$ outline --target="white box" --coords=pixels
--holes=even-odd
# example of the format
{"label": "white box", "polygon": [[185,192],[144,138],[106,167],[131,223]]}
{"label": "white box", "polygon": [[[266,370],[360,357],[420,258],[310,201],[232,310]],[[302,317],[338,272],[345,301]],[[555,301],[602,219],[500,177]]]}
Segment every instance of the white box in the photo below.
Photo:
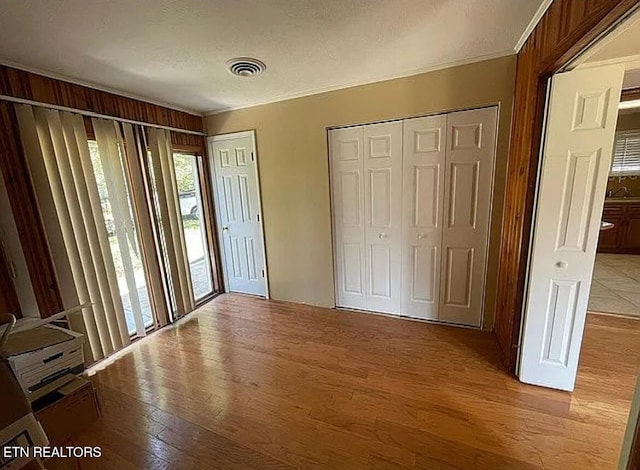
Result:
{"label": "white box", "polygon": [[51,325],[45,325],[29,330],[21,331],[11,334],[8,339],[4,351],[10,365],[29,401],[34,401],[73,379],[84,370],[83,335],[66,329]]}

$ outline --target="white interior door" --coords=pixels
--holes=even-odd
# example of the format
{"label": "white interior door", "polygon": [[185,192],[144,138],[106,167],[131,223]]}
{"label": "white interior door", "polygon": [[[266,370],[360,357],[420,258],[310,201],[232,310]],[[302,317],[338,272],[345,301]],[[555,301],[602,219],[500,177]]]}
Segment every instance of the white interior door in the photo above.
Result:
{"label": "white interior door", "polygon": [[404,120],[403,150],[402,269],[402,314],[427,319],[438,319],[440,274],[440,264],[442,237],[442,204],[444,193],[444,176],[446,129],[446,114],[428,117]]}
{"label": "white interior door", "polygon": [[214,186],[216,194],[216,210],[218,217],[219,233],[223,248],[223,263],[227,291],[245,293],[263,296],[267,295],[266,275],[261,212],[256,156],[253,132],[228,135],[216,136],[209,139],[210,156],[213,160],[214,174]]}
{"label": "white interior door", "polygon": [[603,205],[610,164],[624,69],[622,64],[556,74],[552,79],[535,222],[518,378],[524,382],[566,390],[573,390],[576,376]]}
{"label": "white interior door", "polygon": [[365,280],[364,209],[364,187],[363,126],[329,130],[329,145],[332,174],[331,182],[332,186],[333,229],[334,235],[334,257],[336,281],[336,306],[366,309]]}
{"label": "white interior door", "polygon": [[365,284],[368,310],[399,314],[401,301],[401,287],[402,217],[401,213],[402,203],[402,133],[403,125],[401,121],[364,126],[364,142],[365,194],[364,206],[365,220]]}
{"label": "white interior door", "polygon": [[496,143],[497,119],[497,107],[485,108],[447,114],[446,181],[444,187],[444,220],[442,238],[442,277],[440,285],[440,304],[438,320],[481,327],[486,273],[487,247],[488,243]]}

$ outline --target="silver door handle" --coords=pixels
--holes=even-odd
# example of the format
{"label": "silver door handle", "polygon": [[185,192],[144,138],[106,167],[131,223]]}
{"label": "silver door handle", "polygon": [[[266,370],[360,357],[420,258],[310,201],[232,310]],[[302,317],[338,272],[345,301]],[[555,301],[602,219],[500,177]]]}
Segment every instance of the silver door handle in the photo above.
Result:
{"label": "silver door handle", "polygon": [[417,235],[418,240],[419,239],[422,239],[427,238],[427,234],[421,233]]}
{"label": "silver door handle", "polygon": [[379,233],[378,236],[379,239],[384,239],[388,238],[388,234],[383,233]]}

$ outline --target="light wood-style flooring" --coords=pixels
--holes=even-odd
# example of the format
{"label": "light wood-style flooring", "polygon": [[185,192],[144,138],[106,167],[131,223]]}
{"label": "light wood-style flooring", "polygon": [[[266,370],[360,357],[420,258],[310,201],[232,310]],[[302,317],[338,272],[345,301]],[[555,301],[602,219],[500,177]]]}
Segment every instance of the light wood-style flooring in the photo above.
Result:
{"label": "light wood-style flooring", "polygon": [[522,384],[502,370],[491,333],[235,295],[221,295],[174,327],[165,329],[134,345],[131,351],[92,377],[102,400],[103,416],[75,444],[102,446],[103,458],[83,461],[82,468],[135,469],[492,469],[615,469],[640,361],[640,324],[639,320],[589,315],[576,390],[571,394]]}

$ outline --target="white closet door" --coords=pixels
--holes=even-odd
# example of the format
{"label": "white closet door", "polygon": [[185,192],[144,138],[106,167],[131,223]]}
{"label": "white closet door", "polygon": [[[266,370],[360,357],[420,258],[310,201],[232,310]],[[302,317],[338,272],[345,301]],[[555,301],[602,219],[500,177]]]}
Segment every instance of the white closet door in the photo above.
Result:
{"label": "white closet door", "polygon": [[529,272],[529,282],[520,360],[519,377],[523,382],[571,391],[574,387],[585,320],[611,158],[624,70],[622,63],[557,74],[552,78],[540,182]]}
{"label": "white closet door", "polygon": [[492,183],[495,155],[497,115],[497,107],[451,113],[447,117],[447,136],[442,255],[442,273],[440,299],[439,320],[475,326],[481,326],[492,191]]}
{"label": "white closet door", "polygon": [[334,256],[336,280],[336,306],[366,309],[365,280],[364,209],[364,189],[363,126],[349,128],[329,130],[329,144],[332,173],[332,196],[334,243]]}
{"label": "white closet door", "polygon": [[400,309],[401,277],[402,218],[401,214],[402,200],[402,121],[391,122],[364,126],[365,210],[365,275],[367,303],[367,309],[380,312],[399,313]]}
{"label": "white closet door", "polygon": [[403,157],[403,206],[402,301],[402,314],[427,319],[438,319],[442,230],[442,204],[444,193],[444,176],[446,129],[446,115],[428,117],[404,120]]}

